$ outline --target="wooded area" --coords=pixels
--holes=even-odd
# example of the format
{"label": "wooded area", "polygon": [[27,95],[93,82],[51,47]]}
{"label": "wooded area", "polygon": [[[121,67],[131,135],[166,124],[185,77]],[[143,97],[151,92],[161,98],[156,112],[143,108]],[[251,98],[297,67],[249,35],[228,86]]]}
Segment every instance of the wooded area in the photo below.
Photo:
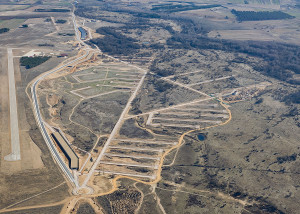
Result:
{"label": "wooded area", "polygon": [[131,54],[137,52],[137,51],[140,47],[140,45],[136,43],[138,41],[132,38],[128,37],[127,37],[122,34],[118,32],[113,28],[109,27],[104,27],[97,29],[97,33],[104,35],[104,37],[90,40],[90,42],[97,45],[102,51],[107,52],[111,54]]}
{"label": "wooded area", "polygon": [[70,12],[70,9],[63,9],[59,8],[45,9],[40,8],[33,10],[36,12]]}
{"label": "wooded area", "polygon": [[7,28],[1,28],[0,30],[0,34],[7,32],[11,29]]}
{"label": "wooded area", "polygon": [[37,66],[45,62],[51,58],[52,57],[44,56],[38,56],[34,57],[24,57],[20,58],[20,62],[21,66],[25,66],[27,70],[28,69],[29,69]]}
{"label": "wooded area", "polygon": [[160,5],[153,5],[151,10],[155,11],[166,12],[178,12],[192,10],[204,9],[217,7],[222,6],[218,4],[206,5],[199,5],[191,4],[187,5],[177,4],[162,4]]}
{"label": "wooded area", "polygon": [[237,11],[233,9],[232,11],[231,9],[232,14],[234,14],[237,18],[238,21],[252,21],[271,20],[276,20],[287,19],[291,19],[295,17],[281,11],[257,11],[259,12],[253,11]]}

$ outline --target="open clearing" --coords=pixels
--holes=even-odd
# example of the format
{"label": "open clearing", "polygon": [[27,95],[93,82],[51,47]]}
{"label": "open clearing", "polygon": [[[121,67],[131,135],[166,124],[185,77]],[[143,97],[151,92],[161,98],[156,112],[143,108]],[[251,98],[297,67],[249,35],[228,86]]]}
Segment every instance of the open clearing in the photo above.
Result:
{"label": "open clearing", "polygon": [[11,20],[6,20],[0,21],[0,28],[8,28],[13,29],[18,28],[23,22],[24,24],[25,19],[9,19]]}
{"label": "open clearing", "polygon": [[0,12],[4,11],[8,11],[21,10],[26,9],[31,5],[1,5]]}

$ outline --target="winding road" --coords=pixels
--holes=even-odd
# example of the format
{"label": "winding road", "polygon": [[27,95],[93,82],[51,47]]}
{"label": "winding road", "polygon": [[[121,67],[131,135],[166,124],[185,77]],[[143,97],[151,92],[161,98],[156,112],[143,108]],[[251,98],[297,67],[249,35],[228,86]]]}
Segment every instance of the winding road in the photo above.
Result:
{"label": "winding road", "polygon": [[81,41],[77,26],[74,11],[72,14],[72,19],[77,41],[83,46],[85,51],[87,52],[83,55],[73,60],[54,69],[40,76],[36,79],[34,81],[31,87],[32,103],[33,103],[35,119],[43,137],[53,157],[71,183],[78,187],[78,182],[77,180],[71,172],[66,164],[61,157],[54,144],[52,140],[45,127],[45,126],[40,110],[37,95],[37,87],[38,85],[43,79],[52,74],[59,71],[64,68],[68,67],[68,66],[77,64],[82,60],[89,56],[90,52],[92,49],[88,47],[85,43]]}

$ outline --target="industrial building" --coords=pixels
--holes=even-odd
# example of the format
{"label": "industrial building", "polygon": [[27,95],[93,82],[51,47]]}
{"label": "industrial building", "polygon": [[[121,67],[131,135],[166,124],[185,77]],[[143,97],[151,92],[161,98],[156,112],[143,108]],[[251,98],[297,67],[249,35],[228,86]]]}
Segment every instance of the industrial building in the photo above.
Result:
{"label": "industrial building", "polygon": [[68,159],[69,163],[69,165],[70,169],[74,169],[78,170],[79,168],[79,159],[75,152],[72,149],[68,143],[65,139],[59,132],[55,132],[51,134],[51,135],[54,140],[64,154],[67,159]]}

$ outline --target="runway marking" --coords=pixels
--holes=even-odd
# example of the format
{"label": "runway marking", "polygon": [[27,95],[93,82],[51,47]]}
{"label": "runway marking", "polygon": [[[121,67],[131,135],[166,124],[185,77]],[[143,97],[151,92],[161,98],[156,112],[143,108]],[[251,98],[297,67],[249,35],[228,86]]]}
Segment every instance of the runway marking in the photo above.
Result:
{"label": "runway marking", "polygon": [[17,105],[16,96],[15,78],[14,73],[13,55],[11,47],[7,49],[8,53],[8,71],[9,87],[9,91],[10,111],[10,120],[11,140],[11,153],[3,158],[7,161],[17,161],[21,159],[20,150],[19,128],[18,121]]}

